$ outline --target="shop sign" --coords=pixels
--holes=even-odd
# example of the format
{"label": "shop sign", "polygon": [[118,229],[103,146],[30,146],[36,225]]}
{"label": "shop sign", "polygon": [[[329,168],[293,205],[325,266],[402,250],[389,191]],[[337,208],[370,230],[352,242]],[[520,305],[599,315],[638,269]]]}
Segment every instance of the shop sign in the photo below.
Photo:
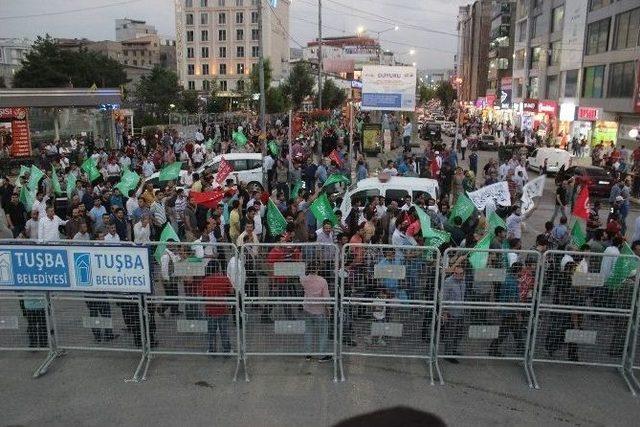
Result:
{"label": "shop sign", "polygon": [[476,108],[484,108],[486,105],[486,101],[487,103],[486,97],[478,97],[476,101]]}
{"label": "shop sign", "polygon": [[500,94],[500,107],[503,109],[509,109],[511,104],[512,93],[512,89],[506,89],[502,88]]}
{"label": "shop sign", "polygon": [[578,120],[595,121],[600,120],[600,109],[592,107],[578,107]]}
{"label": "shop sign", "polygon": [[539,102],[538,107],[538,112],[540,113],[544,113],[555,116],[557,113],[557,102],[553,101],[544,100]]}
{"label": "shop sign", "polygon": [[0,140],[4,146],[10,146],[9,151],[11,156],[16,157],[27,157],[31,155],[31,150],[30,131],[28,119],[28,108],[0,108]]}
{"label": "shop sign", "polygon": [[560,106],[560,110],[559,117],[560,121],[574,121],[575,117],[576,104],[572,103],[562,103]]}
{"label": "shop sign", "polygon": [[536,99],[525,99],[522,104],[522,107],[523,111],[528,112],[538,112],[538,100]]}

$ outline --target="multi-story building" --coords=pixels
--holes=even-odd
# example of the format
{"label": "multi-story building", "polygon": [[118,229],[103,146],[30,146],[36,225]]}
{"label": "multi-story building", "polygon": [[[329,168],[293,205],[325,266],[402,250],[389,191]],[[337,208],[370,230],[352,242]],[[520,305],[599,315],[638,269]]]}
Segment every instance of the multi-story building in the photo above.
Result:
{"label": "multi-story building", "polygon": [[25,57],[29,50],[31,45],[31,41],[27,39],[11,38],[0,38],[0,74],[6,86],[10,87],[12,83],[14,73],[20,68],[22,59]]}
{"label": "multi-story building", "polygon": [[116,41],[121,41],[135,39],[152,35],[157,35],[157,31],[155,27],[146,23],[146,21],[125,18],[123,19],[116,19]]}
{"label": "multi-story building", "polygon": [[460,89],[461,101],[473,101],[486,95],[487,84],[489,40],[492,17],[492,0],[479,0],[470,5],[460,7],[458,17],[458,35],[460,42],[458,48],[458,58],[459,76],[463,81]]}
{"label": "multi-story building", "polygon": [[[177,68],[180,83],[187,89],[209,91],[211,80],[216,79],[222,92],[243,91],[253,67],[258,64],[260,55],[259,46],[260,37],[259,24],[259,0],[175,0],[176,26],[176,46]],[[288,73],[289,55],[289,12],[290,0],[280,0],[273,7],[272,2],[262,0],[262,20],[264,57],[270,59],[273,81],[280,81]]]}
{"label": "multi-story building", "polygon": [[486,97],[488,106],[497,107],[502,111],[510,109],[511,105],[511,88],[514,35],[514,25],[512,25],[512,13],[515,14],[515,2],[505,0],[494,3],[492,12],[492,16],[488,55],[489,64],[487,78],[487,86]]}

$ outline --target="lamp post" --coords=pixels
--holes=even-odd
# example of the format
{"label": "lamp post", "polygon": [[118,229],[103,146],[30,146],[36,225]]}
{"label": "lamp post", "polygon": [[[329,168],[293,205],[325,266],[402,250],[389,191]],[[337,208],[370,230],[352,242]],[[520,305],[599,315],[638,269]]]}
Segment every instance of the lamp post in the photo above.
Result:
{"label": "lamp post", "polygon": [[[391,31],[398,31],[400,26],[396,25],[395,26],[390,28],[379,31],[371,31],[376,34],[377,41],[378,45],[378,59],[379,65],[382,65],[382,51],[381,42],[380,38],[381,34]],[[365,28],[362,26],[357,27],[357,32],[359,36],[365,32]]]}

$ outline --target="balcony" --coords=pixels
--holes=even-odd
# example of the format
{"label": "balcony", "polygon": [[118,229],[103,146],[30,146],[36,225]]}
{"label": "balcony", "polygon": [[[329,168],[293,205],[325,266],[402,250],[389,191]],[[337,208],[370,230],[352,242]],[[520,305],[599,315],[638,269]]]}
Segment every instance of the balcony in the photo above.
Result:
{"label": "balcony", "polygon": [[491,30],[490,37],[491,41],[492,40],[502,37],[508,37],[510,34],[510,25],[508,24],[502,24],[497,27]]}

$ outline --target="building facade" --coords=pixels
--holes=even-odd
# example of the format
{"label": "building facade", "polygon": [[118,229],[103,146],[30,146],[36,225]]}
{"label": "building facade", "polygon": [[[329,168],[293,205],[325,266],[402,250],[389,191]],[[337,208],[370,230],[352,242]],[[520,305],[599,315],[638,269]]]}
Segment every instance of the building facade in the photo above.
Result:
{"label": "building facade", "polygon": [[[180,83],[187,89],[209,92],[211,80],[216,80],[223,94],[244,90],[253,67],[257,66],[260,54],[259,49],[260,34],[259,29],[259,0],[174,0],[176,17],[176,48],[177,70]],[[262,0],[262,20],[264,57],[270,59],[273,81],[280,81],[287,75],[289,62],[289,0],[279,0],[274,8],[269,1]]]}
{"label": "building facade", "polygon": [[123,19],[116,19],[116,41],[121,41],[135,39],[152,35],[157,35],[157,30],[153,25],[149,25],[144,21],[125,18]]}
{"label": "building facade", "polygon": [[515,15],[515,1],[504,1],[494,3],[492,12],[492,16],[488,55],[489,64],[487,76],[487,86],[486,97],[488,106],[498,106],[502,111],[502,107],[510,108],[511,100],[512,69],[514,38],[514,25],[512,25],[512,14]]}
{"label": "building facade", "polygon": [[25,57],[29,50],[31,45],[31,41],[27,39],[13,38],[0,38],[0,75],[7,87],[11,87],[14,73],[20,68],[22,59]]}
{"label": "building facade", "polygon": [[461,100],[466,101],[473,101],[486,95],[487,84],[489,41],[492,19],[492,0],[479,0],[470,5],[460,7],[458,17],[458,36],[460,41],[458,48],[458,59],[459,75],[462,79],[460,92]]}

